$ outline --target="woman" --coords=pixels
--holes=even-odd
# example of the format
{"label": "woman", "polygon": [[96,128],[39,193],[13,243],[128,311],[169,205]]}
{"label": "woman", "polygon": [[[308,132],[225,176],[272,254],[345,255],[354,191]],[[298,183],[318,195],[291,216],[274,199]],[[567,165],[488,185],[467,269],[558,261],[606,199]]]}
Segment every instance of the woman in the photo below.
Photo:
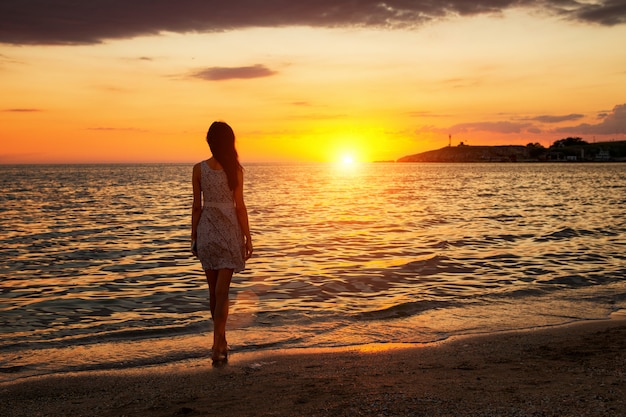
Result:
{"label": "woman", "polygon": [[214,338],[212,350],[213,363],[227,360],[228,348],[226,338],[226,325],[229,309],[229,289],[233,273],[244,269],[246,260],[252,255],[253,250],[246,207],[243,196],[243,170],[238,160],[238,156],[235,146],[235,136],[230,126],[223,122],[215,122],[210,126],[206,138],[212,154],[211,158],[194,165],[192,178],[193,190],[192,225],[192,251],[199,259],[205,272],[209,286],[211,314],[214,322]]}

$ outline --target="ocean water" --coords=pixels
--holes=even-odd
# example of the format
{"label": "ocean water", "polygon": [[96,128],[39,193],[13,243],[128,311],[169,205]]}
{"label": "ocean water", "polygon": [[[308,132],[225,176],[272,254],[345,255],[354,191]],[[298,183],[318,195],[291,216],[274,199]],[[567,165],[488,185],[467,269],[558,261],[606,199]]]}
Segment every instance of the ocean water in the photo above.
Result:
{"label": "ocean water", "polygon": [[[233,354],[278,349],[337,347],[373,343],[426,343],[454,336],[551,326],[582,320],[604,319],[626,307],[626,164],[446,164],[376,163],[347,166],[327,164],[247,164],[245,193],[256,252],[244,271],[233,278],[228,336]],[[0,166],[0,382],[36,375],[95,369],[115,369],[210,357],[211,329],[207,285],[199,263],[189,252],[192,165],[134,165]]]}

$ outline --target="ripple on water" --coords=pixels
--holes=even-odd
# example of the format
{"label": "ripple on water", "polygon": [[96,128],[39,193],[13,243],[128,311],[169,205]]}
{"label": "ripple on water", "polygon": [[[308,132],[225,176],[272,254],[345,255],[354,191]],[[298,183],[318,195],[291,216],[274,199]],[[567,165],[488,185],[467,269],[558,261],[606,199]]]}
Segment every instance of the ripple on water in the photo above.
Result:
{"label": "ripple on water", "polygon": [[[323,164],[295,165],[246,165],[246,196],[255,244],[255,255],[244,272],[235,276],[232,285],[233,339],[241,348],[327,346],[366,342],[438,340],[449,335],[489,328],[493,330],[563,322],[575,318],[594,318],[626,306],[625,230],[626,164],[367,164],[348,172]],[[0,273],[3,277],[0,302],[3,353],[21,347],[98,344],[196,333],[211,330],[206,281],[198,263],[189,253],[190,165],[103,165],[77,166],[0,167],[3,191],[0,195]]]}

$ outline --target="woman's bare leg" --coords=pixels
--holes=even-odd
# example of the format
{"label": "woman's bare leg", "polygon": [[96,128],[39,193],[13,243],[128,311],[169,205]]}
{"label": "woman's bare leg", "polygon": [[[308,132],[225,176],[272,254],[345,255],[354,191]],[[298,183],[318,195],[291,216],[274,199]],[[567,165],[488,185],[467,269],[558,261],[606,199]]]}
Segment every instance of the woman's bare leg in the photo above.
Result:
{"label": "woman's bare leg", "polygon": [[207,280],[209,288],[209,293],[210,299],[209,297],[210,304],[211,318],[215,317],[216,294],[215,295],[218,271],[214,270],[205,270],[205,273]]}
{"label": "woman's bare leg", "polygon": [[230,268],[217,271],[217,276],[215,288],[215,308],[213,316],[214,324],[214,342],[213,359],[219,359],[223,356],[227,356],[226,326],[229,310],[229,291],[233,272]]}

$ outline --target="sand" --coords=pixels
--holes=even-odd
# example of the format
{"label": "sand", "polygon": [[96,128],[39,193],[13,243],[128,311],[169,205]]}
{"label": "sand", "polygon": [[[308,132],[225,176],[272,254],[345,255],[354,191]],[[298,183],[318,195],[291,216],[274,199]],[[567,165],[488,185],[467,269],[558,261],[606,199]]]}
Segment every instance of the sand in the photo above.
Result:
{"label": "sand", "polygon": [[213,368],[208,358],[170,365],[122,371],[94,372],[32,378],[0,385],[0,416],[322,416],[626,416],[626,321],[623,316],[612,320],[587,322],[552,328],[459,338],[441,343],[407,348],[392,346],[363,346],[357,349],[324,350],[289,352],[266,351],[255,354],[233,354],[227,366]]}

